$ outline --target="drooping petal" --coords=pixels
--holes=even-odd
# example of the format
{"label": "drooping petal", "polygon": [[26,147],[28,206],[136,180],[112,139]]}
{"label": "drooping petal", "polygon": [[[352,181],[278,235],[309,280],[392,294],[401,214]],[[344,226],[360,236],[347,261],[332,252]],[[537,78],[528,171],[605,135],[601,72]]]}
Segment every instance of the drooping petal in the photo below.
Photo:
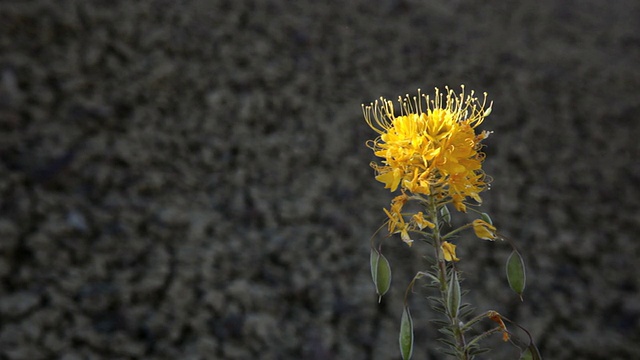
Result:
{"label": "drooping petal", "polygon": [[453,261],[459,261],[460,259],[456,257],[456,245],[453,244],[446,241],[444,241],[441,246],[442,252],[443,250],[443,255],[445,260],[450,262]]}
{"label": "drooping petal", "polygon": [[394,169],[390,171],[376,176],[376,180],[385,183],[385,188],[389,188],[393,192],[397,189],[400,182],[402,173],[401,169]]}
{"label": "drooping petal", "polygon": [[435,224],[427,220],[422,212],[417,212],[419,213],[412,215],[412,220],[418,227],[421,230],[426,227],[431,228],[435,228]]}
{"label": "drooping petal", "polygon": [[506,342],[510,339],[510,335],[503,320],[502,321],[502,317],[498,312],[494,311],[490,311],[486,314],[492,321],[496,322],[502,331],[503,335],[503,341]]}
{"label": "drooping petal", "polygon": [[406,225],[400,230],[401,238],[408,246],[412,246],[413,241],[410,236],[408,232],[408,228],[405,223],[404,225]]}
{"label": "drooping petal", "polygon": [[497,229],[492,225],[480,219],[475,219],[472,223],[474,231],[477,237],[481,239],[494,241],[497,237],[496,232]]}

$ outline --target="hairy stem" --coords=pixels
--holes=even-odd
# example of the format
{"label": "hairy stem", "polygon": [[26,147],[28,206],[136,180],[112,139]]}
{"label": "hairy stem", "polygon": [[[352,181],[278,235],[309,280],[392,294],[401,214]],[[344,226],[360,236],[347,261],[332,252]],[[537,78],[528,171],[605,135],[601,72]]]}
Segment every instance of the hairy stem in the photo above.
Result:
{"label": "hairy stem", "polygon": [[[431,196],[428,205],[432,223],[436,225],[433,229],[433,236],[437,266],[438,278],[440,281],[440,290],[442,301],[448,317],[456,346],[456,352],[459,360],[471,360],[462,328],[462,322],[458,319],[457,310],[455,316],[452,315],[453,311],[449,307],[447,297],[449,282],[449,277],[447,272],[447,268],[442,251],[441,245],[444,240],[441,234],[438,207],[436,200]],[[453,267],[451,271],[457,271]]]}

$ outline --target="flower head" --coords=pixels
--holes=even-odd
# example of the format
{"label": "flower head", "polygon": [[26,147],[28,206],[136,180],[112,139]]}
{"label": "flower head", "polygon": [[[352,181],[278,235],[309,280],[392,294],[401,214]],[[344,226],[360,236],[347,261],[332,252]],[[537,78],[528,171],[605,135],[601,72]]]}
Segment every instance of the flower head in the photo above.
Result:
{"label": "flower head", "polygon": [[419,96],[400,98],[400,115],[396,116],[393,103],[383,98],[368,106],[363,106],[364,117],[368,125],[380,135],[367,144],[381,160],[381,164],[371,163],[376,172],[376,179],[385,184],[385,188],[395,191],[399,187],[412,193],[437,196],[440,201],[451,201],[459,211],[466,211],[465,201],[469,197],[480,203],[481,199],[478,194],[487,187],[486,177],[481,167],[485,155],[481,152],[481,141],[489,135],[486,131],[476,134],[475,129],[491,111],[491,104],[485,109],[486,99],[482,102],[473,96],[473,91],[465,96],[463,86],[460,95],[448,89],[445,94],[436,89],[433,99],[418,92]]}

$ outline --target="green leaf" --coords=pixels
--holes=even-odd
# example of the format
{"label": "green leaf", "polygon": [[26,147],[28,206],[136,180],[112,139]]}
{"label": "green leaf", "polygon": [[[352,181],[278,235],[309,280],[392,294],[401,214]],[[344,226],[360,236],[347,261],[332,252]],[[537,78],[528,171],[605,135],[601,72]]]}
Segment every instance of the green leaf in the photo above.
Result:
{"label": "green leaf", "polygon": [[451,222],[450,224],[451,219],[451,215],[446,205],[445,205],[440,209],[440,213],[442,218],[447,224],[447,225],[451,226]]}
{"label": "green leaf", "polygon": [[542,358],[539,351],[535,345],[535,344],[531,343],[527,348],[520,356],[520,360],[542,360]]}
{"label": "green leaf", "polygon": [[492,349],[487,348],[483,348],[475,347],[471,349],[470,348],[469,354],[473,356],[482,354],[490,351]]}
{"label": "green leaf", "polygon": [[470,316],[475,310],[475,308],[474,307],[469,305],[470,304],[462,304],[459,311],[459,318],[465,318]]}
{"label": "green leaf", "polygon": [[374,285],[376,285],[377,271],[379,258],[379,254],[377,250],[373,248],[371,248],[370,257],[370,264],[371,274]]}
{"label": "green leaf", "polygon": [[523,260],[519,252],[514,250],[509,257],[507,261],[506,269],[507,277],[509,284],[512,290],[518,294],[522,301],[522,294],[524,290],[525,286],[526,280],[525,268]]}
{"label": "green leaf", "polygon": [[391,271],[389,263],[387,259],[380,253],[376,250],[371,250],[376,252],[375,259],[373,253],[371,254],[372,276],[376,287],[376,291],[379,296],[379,303],[382,296],[389,290],[391,281]]}
{"label": "green leaf", "polygon": [[460,285],[458,280],[457,271],[453,270],[451,278],[449,285],[447,296],[447,300],[448,310],[452,318],[456,318],[458,314],[459,308],[460,310],[461,294]]}
{"label": "green leaf", "polygon": [[481,212],[481,219],[486,222],[490,224],[491,225],[493,225],[492,220],[488,214],[483,212],[482,214]]}
{"label": "green leaf", "polygon": [[400,327],[399,340],[399,344],[402,357],[403,360],[411,359],[413,348],[413,324],[409,309],[407,306],[405,306],[402,314]]}

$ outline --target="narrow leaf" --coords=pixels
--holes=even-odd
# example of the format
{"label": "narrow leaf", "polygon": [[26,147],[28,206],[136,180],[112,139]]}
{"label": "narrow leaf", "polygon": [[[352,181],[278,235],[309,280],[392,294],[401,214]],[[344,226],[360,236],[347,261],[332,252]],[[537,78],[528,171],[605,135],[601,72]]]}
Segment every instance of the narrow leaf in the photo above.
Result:
{"label": "narrow leaf", "polygon": [[380,301],[382,296],[389,290],[391,281],[391,271],[389,263],[387,259],[383,255],[379,253],[378,256],[377,266],[377,270],[375,278],[376,289]]}
{"label": "narrow leaf", "polygon": [[539,351],[535,345],[535,344],[531,343],[527,348],[520,356],[520,360],[542,360],[542,358]]}
{"label": "narrow leaf", "polygon": [[518,294],[522,301],[522,294],[524,290],[525,286],[526,280],[525,268],[523,260],[521,256],[518,252],[514,250],[509,257],[507,261],[506,269],[507,277],[509,284],[512,290]]}
{"label": "narrow leaf", "polygon": [[482,354],[490,351],[492,349],[486,348],[481,348],[477,347],[479,348],[472,348],[469,353],[469,354],[473,356]]}
{"label": "narrow leaf", "polygon": [[402,357],[403,360],[411,359],[413,348],[413,324],[409,309],[407,306],[405,306],[402,314],[400,327],[399,340],[399,344]]}
{"label": "narrow leaf", "polygon": [[447,300],[448,310],[452,318],[456,318],[460,307],[461,297],[461,293],[460,286],[457,275],[457,271],[453,270],[451,278],[449,285],[447,296]]}

